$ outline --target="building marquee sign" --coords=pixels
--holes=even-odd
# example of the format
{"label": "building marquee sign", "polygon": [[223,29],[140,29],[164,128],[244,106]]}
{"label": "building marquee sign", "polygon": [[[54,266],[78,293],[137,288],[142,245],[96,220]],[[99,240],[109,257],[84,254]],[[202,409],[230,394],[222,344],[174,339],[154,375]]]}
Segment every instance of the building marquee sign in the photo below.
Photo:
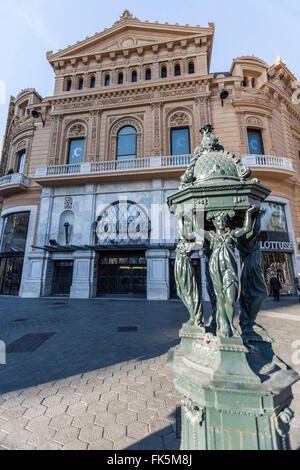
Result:
{"label": "building marquee sign", "polygon": [[262,241],[261,240],[260,245],[262,251],[282,252],[292,252],[294,251],[294,247],[292,242],[272,241]]}

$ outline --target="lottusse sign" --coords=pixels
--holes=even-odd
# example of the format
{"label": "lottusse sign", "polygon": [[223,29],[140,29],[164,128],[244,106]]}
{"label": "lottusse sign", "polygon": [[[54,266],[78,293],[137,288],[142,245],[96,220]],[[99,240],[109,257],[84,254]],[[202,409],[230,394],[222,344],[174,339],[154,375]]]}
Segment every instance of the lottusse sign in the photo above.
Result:
{"label": "lottusse sign", "polygon": [[294,250],[293,243],[291,242],[270,241],[261,241],[260,243],[262,252],[263,251],[269,251],[288,252],[293,252]]}

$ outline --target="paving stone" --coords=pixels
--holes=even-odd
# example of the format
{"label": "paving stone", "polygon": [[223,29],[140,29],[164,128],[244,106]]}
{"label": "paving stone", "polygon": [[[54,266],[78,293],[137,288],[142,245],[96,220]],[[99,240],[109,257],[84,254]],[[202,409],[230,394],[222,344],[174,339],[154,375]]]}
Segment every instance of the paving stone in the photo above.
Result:
{"label": "paving stone", "polygon": [[84,442],[90,444],[97,440],[101,439],[103,436],[103,427],[99,426],[95,424],[89,424],[91,425],[85,427],[80,430],[79,439]]}
{"label": "paving stone", "polygon": [[44,415],[39,417],[31,419],[26,425],[26,429],[33,432],[39,432],[48,427],[51,420],[51,418]]}
{"label": "paving stone", "polygon": [[148,391],[138,392],[137,393],[137,398],[145,401],[149,401],[155,398],[154,392],[152,391],[150,391],[146,390]]}
{"label": "paving stone", "polygon": [[48,397],[44,399],[43,400],[42,405],[48,407],[46,408],[52,407],[58,405],[60,405],[62,398],[63,397],[59,395],[55,395],[53,396]]}
{"label": "paving stone", "polygon": [[18,429],[20,430],[10,432],[7,436],[2,443],[3,446],[11,450],[20,450],[25,449],[25,446],[27,441],[30,437],[31,436],[31,432],[27,430],[23,429]]}
{"label": "paving stone", "polygon": [[82,428],[92,425],[95,421],[95,415],[94,415],[90,413],[87,413],[80,415],[73,418],[72,425],[73,426],[81,429]]}
{"label": "paving stone", "polygon": [[137,413],[130,411],[125,411],[121,413],[118,413],[117,416],[116,421],[121,424],[126,425],[127,425],[136,421],[138,416]]}
{"label": "paving stone", "polygon": [[94,385],[83,385],[85,386],[81,386],[75,389],[75,394],[78,395],[78,394],[83,395],[92,394],[94,390]]}
{"label": "paving stone", "polygon": [[111,377],[105,378],[104,381],[105,384],[111,384],[109,385],[118,384],[120,383],[120,378],[115,376],[113,376]]}
{"label": "paving stone", "polygon": [[64,414],[63,415],[57,416],[51,419],[50,426],[49,424],[50,427],[55,429],[58,430],[66,428],[70,426],[73,420],[73,419],[71,416]]}
{"label": "paving stone", "polygon": [[57,392],[58,395],[66,396],[70,395],[73,396],[76,390],[76,389],[72,388],[74,387],[68,386],[63,386],[65,387],[60,387]]}
{"label": "paving stone", "polygon": [[0,444],[2,443],[7,436],[7,432],[6,434],[5,432],[0,430]]}
{"label": "paving stone", "polygon": [[149,376],[141,375],[136,378],[136,382],[139,384],[146,384],[146,389],[147,387],[149,382],[150,384],[151,380],[151,377]]}
{"label": "paving stone", "polygon": [[63,445],[60,444],[55,442],[50,442],[42,445],[38,450],[43,451],[43,450],[52,451],[63,450]]}
{"label": "paving stone", "polygon": [[68,415],[75,417],[75,416],[79,416],[87,413],[88,405],[85,403],[77,403],[68,407],[67,411],[66,411]]}
{"label": "paving stone", "polygon": [[23,407],[28,408],[37,406],[41,405],[42,401],[44,400],[42,397],[38,396],[31,396],[33,397],[26,398],[21,404]]}
{"label": "paving stone", "polygon": [[24,415],[24,414],[27,410],[26,408],[21,406],[16,406],[18,407],[11,408],[1,413],[1,417],[9,421],[16,419]]}
{"label": "paving stone", "polygon": [[136,382],[135,377],[127,376],[123,376],[121,377],[120,378],[120,383],[123,384],[128,385],[132,384],[130,385],[136,384]]}
{"label": "paving stone", "polygon": [[28,418],[27,420],[24,416],[14,419],[12,419],[1,425],[1,430],[7,433],[11,433],[25,428],[28,422]]}
{"label": "paving stone", "polygon": [[166,407],[162,409],[157,410],[160,418],[169,422],[172,423],[176,422],[176,412],[175,408],[171,407]]}
{"label": "paving stone", "polygon": [[116,440],[114,443],[114,450],[125,450],[132,446],[132,445],[136,444],[136,440],[132,438],[126,437],[124,437],[124,438]]}
{"label": "paving stone", "polygon": [[94,392],[99,393],[101,395],[110,391],[111,389],[111,384],[103,383],[102,384],[96,385],[94,388]]}
{"label": "paving stone", "polygon": [[103,369],[98,371],[98,377],[103,379],[108,378],[113,376],[113,372],[110,370]]}
{"label": "paving stone", "polygon": [[113,448],[113,442],[106,439],[100,439],[88,445],[88,450],[91,451],[110,450],[114,449]]}
{"label": "paving stone", "polygon": [[[5,393],[1,395],[1,399],[5,400],[6,401],[17,397],[22,394],[21,393],[25,395],[25,391],[23,392],[17,391],[13,391],[11,392]],[[33,387],[32,390],[35,390],[35,387]]]}
{"label": "paving stone", "polygon": [[173,433],[173,426],[167,421],[159,419],[150,422],[150,432],[153,434],[162,435],[160,436],[165,436],[170,434]]}
{"label": "paving stone", "polygon": [[127,428],[127,435],[132,438],[138,439],[139,440],[144,438],[148,435],[149,431],[148,425],[145,423],[138,422],[134,422],[134,423],[129,424]]}
{"label": "paving stone", "polygon": [[103,436],[106,439],[113,441],[123,438],[126,434],[126,428],[125,426],[118,423],[113,423],[106,426],[105,425]]}
{"label": "paving stone", "polygon": [[63,450],[66,451],[73,451],[71,450],[78,451],[83,450],[83,451],[87,450],[88,446],[88,444],[83,442],[79,440],[74,440],[74,441],[67,443],[69,444],[64,445]]}
{"label": "paving stone", "polygon": [[102,393],[100,400],[100,401],[105,402],[110,402],[118,400],[118,394],[114,392],[107,392],[103,394]]}
{"label": "paving stone", "polygon": [[147,405],[146,401],[138,399],[130,402],[129,401],[128,408],[129,410],[138,412],[141,411],[147,407]]}
{"label": "paving stone", "polygon": [[148,424],[149,424],[155,420],[159,419],[159,417],[158,412],[154,410],[144,409],[138,413],[138,421]]}
{"label": "paving stone", "polygon": [[47,409],[45,406],[41,405],[38,406],[30,408],[28,408],[23,416],[29,419],[36,418],[44,415]]}
{"label": "paving stone", "polygon": [[107,425],[114,423],[116,420],[116,415],[108,411],[104,412],[103,412],[96,416],[95,420],[95,424],[105,427]]}
{"label": "paving stone", "polygon": [[38,395],[42,399],[50,397],[56,395],[58,392],[59,388],[58,386],[55,386],[47,388],[41,390]]}
{"label": "paving stone", "polygon": [[145,385],[134,383],[136,384],[130,384],[128,385],[128,389],[131,391],[135,391],[137,393],[144,393],[146,390]]}
{"label": "paving stone", "polygon": [[117,414],[128,409],[128,403],[123,401],[115,400],[113,401],[111,401],[108,405],[108,411],[110,411],[112,413]]}
{"label": "paving stone", "polygon": [[150,399],[152,400],[147,401],[147,407],[148,409],[159,410],[165,407],[165,401],[161,399],[157,398]]}
{"label": "paving stone", "polygon": [[112,384],[111,389],[112,393],[113,392],[119,393],[118,394],[127,392],[128,390],[128,386],[124,384],[119,383],[117,384]]}
{"label": "paving stone", "polygon": [[14,397],[4,401],[3,408],[8,409],[16,408],[17,407],[21,405],[21,404],[24,400],[24,398],[20,396],[16,396]]}
{"label": "paving stone", "polygon": [[145,450],[157,451],[158,450],[164,450],[164,442],[162,437],[156,436],[151,436],[151,435],[146,438],[142,440],[131,446],[128,450],[138,451]]}
{"label": "paving stone", "polygon": [[34,432],[29,438],[27,442],[30,445],[37,448],[38,449],[47,443],[52,441],[56,433],[57,432],[53,429],[49,428],[44,428],[46,429],[39,430],[38,432]]}
{"label": "paving stone", "polygon": [[64,445],[66,445],[71,442],[77,439],[77,438],[79,434],[79,429],[69,426],[70,427],[65,427],[57,432],[54,439],[57,443]]}
{"label": "paving stone", "polygon": [[70,406],[73,404],[78,403],[81,401],[82,396],[78,394],[77,396],[74,392],[74,394],[70,394],[63,396],[62,400],[61,401],[61,405],[65,405]]}
{"label": "paving stone", "polygon": [[134,400],[137,399],[137,393],[133,391],[126,391],[128,392],[123,392],[119,393],[119,399],[120,401],[129,402]]}
{"label": "paving stone", "polygon": [[87,409],[88,413],[91,413],[95,415],[101,414],[102,412],[107,411],[108,406],[108,402],[102,401],[98,401],[89,404]]}
{"label": "paving stone", "polygon": [[51,407],[47,408],[45,415],[49,417],[55,417],[63,415],[66,411],[68,407],[69,406],[61,404]]}
{"label": "paving stone", "polygon": [[179,403],[180,405],[181,401],[180,397],[174,396],[170,397],[169,396],[166,400],[166,405],[169,407],[176,407]]}

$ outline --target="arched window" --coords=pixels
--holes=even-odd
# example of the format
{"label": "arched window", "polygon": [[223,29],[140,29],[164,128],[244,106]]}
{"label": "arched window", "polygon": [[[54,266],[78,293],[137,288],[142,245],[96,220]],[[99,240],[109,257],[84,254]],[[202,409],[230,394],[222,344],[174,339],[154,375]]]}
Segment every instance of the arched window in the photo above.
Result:
{"label": "arched window", "polygon": [[161,78],[167,78],[167,69],[164,65],[161,69]]}
{"label": "arched window", "polygon": [[118,75],[118,82],[119,86],[121,84],[123,84],[124,80],[123,74],[121,71]]}
{"label": "arched window", "polygon": [[80,78],[78,82],[78,89],[81,90],[83,89],[83,78]]}
{"label": "arched window", "polygon": [[71,91],[72,87],[72,81],[69,77],[69,79],[67,79],[66,86],[66,91],[69,91],[67,92]]}
{"label": "arched window", "polygon": [[125,126],[119,131],[117,139],[117,159],[118,161],[134,159],[137,157],[137,132],[135,128],[131,126]]}
{"label": "arched window", "polygon": [[137,82],[137,71],[133,71],[132,74],[132,78],[131,76],[132,82]]}
{"label": "arched window", "polygon": [[90,79],[90,88],[95,88],[96,82],[95,76],[92,76]]}
{"label": "arched window", "polygon": [[188,72],[189,74],[193,74],[195,71],[194,64],[193,62],[189,62],[188,68]]}
{"label": "arched window", "polygon": [[244,87],[248,87],[248,79],[245,75],[242,85],[243,84]]}
{"label": "arched window", "polygon": [[174,72],[175,76],[180,76],[181,74],[181,69],[179,64],[177,64],[176,63]]}
{"label": "arched window", "polygon": [[256,86],[256,79],[254,78],[252,78],[252,87],[255,88]]}
{"label": "arched window", "polygon": [[149,69],[146,69],[145,78],[147,80],[151,80],[151,69],[147,68]]}
{"label": "arched window", "polygon": [[109,86],[110,84],[110,76],[108,73],[105,77],[105,86]]}

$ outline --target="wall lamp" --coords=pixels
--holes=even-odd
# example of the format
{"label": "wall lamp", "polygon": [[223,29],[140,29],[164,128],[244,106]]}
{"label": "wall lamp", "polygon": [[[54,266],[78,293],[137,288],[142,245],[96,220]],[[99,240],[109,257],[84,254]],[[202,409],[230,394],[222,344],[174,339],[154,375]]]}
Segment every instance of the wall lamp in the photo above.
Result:
{"label": "wall lamp", "polygon": [[38,111],[34,110],[32,110],[31,114],[34,119],[39,119],[40,117],[43,124],[43,127],[45,127],[45,119],[43,117],[42,113]]}
{"label": "wall lamp", "polygon": [[222,107],[224,107],[224,100],[228,98],[229,94],[229,93],[226,89],[222,89],[220,94],[221,104],[222,102]]}

